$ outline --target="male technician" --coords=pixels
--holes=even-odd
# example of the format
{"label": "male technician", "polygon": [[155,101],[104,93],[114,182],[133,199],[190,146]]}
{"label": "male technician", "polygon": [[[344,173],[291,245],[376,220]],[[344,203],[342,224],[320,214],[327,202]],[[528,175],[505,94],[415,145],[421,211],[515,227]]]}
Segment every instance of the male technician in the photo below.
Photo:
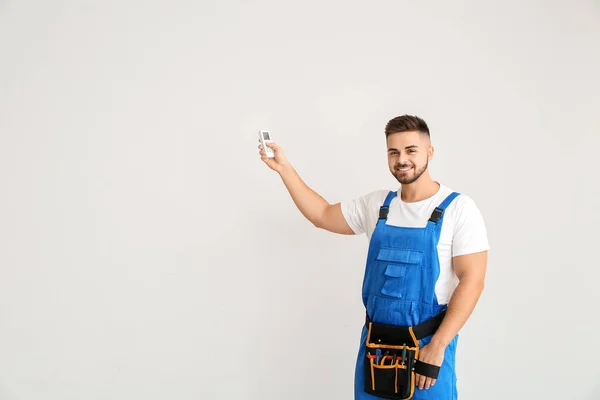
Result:
{"label": "male technician", "polygon": [[[339,234],[365,234],[370,241],[362,293],[367,316],[362,332],[355,373],[355,400],[383,398],[365,391],[365,381],[373,371],[365,362],[368,323],[410,327],[409,331],[429,336],[414,338],[420,346],[415,369],[412,399],[454,400],[458,398],[456,382],[455,361],[458,333],[472,312],[483,290],[489,246],[484,221],[474,201],[466,195],[458,193],[430,178],[428,164],[434,153],[427,124],[420,117],[403,115],[389,121],[385,129],[389,170],[401,185],[397,191],[377,190],[351,201],[330,204],[305,184],[287,160],[281,147],[275,143],[267,144],[274,150],[275,158],[268,158],[259,143],[261,158],[272,170],[278,172],[300,212],[317,227]],[[432,332],[432,321],[437,321]],[[394,388],[393,377],[390,383]]]}

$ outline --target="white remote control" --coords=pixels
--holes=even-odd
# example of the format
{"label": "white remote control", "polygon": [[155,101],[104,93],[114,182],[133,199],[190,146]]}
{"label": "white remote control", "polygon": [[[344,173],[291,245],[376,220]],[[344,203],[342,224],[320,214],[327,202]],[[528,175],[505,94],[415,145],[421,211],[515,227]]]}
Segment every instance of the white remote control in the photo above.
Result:
{"label": "white remote control", "polygon": [[274,158],[274,153],[273,149],[265,145],[268,143],[272,143],[269,132],[264,130],[259,130],[259,138],[262,146],[268,158]]}

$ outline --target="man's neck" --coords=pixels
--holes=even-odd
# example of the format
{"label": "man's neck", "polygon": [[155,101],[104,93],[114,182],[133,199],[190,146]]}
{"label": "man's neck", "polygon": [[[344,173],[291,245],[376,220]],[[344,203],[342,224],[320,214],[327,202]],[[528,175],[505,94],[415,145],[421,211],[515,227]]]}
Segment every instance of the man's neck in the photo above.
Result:
{"label": "man's neck", "polygon": [[416,202],[424,200],[431,197],[437,193],[440,187],[440,183],[433,181],[430,177],[421,176],[421,178],[414,182],[410,184],[404,185],[401,186],[401,191],[400,195],[403,202]]}

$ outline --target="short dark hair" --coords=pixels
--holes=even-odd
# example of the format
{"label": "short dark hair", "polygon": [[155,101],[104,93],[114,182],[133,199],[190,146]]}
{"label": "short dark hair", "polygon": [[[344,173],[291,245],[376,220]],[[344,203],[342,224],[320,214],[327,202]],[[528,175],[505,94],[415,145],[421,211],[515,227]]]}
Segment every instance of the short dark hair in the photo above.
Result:
{"label": "short dark hair", "polygon": [[429,128],[424,120],[416,116],[410,115],[404,115],[393,118],[386,125],[385,129],[386,139],[390,134],[411,131],[417,131],[428,136],[430,136]]}

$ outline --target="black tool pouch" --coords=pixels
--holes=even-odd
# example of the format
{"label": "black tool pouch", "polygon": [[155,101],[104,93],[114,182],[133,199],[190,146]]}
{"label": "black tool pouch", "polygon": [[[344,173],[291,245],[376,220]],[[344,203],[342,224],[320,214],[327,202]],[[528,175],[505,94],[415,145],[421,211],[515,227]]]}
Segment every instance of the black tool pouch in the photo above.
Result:
{"label": "black tool pouch", "polygon": [[365,378],[365,392],[382,398],[395,399],[410,399],[414,393],[414,367],[419,351],[419,342],[414,336],[411,328],[380,324],[369,322],[364,363]]}
{"label": "black tool pouch", "polygon": [[415,388],[415,373],[436,379],[438,378],[440,367],[419,361],[419,340],[433,335],[440,325],[445,315],[446,310],[414,327],[409,327],[381,324],[372,322],[367,315],[366,320],[368,331],[366,342],[366,349],[364,361],[365,381],[364,390],[368,393],[382,398],[406,400],[413,397]]}

